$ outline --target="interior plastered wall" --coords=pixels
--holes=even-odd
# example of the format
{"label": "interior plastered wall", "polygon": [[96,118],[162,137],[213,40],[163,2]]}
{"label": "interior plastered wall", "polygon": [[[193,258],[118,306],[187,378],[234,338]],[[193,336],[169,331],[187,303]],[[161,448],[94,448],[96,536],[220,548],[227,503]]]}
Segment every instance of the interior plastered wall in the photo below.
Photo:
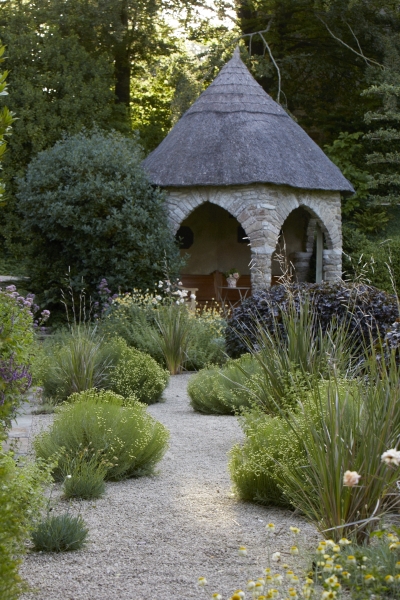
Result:
{"label": "interior plastered wall", "polygon": [[225,272],[233,268],[237,269],[241,274],[250,274],[251,251],[249,245],[238,242],[238,230],[239,224],[236,218],[224,209],[208,202],[195,209],[180,225],[190,227],[194,235],[193,245],[188,250],[181,250],[182,255],[188,254],[190,256],[184,268],[182,273],[197,274],[209,274],[215,271]]}
{"label": "interior plastered wall", "polygon": [[169,188],[166,206],[172,229],[176,232],[180,226],[193,212],[198,207],[207,202],[217,205],[232,214],[242,226],[250,240],[252,265],[252,283],[254,289],[271,285],[271,275],[272,256],[276,248],[280,231],[289,215],[297,208],[304,207],[318,222],[324,234],[326,246],[324,253],[324,279],[330,281],[337,279],[341,276],[342,243],[340,194],[336,192],[316,190],[305,190],[284,186],[257,184],[258,185],[217,187]]}

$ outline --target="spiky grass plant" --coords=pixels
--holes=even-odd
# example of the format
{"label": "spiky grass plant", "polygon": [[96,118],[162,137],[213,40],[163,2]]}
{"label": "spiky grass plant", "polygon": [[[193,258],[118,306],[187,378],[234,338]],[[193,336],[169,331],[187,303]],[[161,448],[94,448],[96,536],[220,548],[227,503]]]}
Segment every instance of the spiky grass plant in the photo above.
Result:
{"label": "spiky grass plant", "polygon": [[[398,401],[400,390],[399,372],[393,357],[389,377],[372,377],[373,367],[364,381],[359,380],[351,395],[340,398],[336,382],[333,378],[324,397],[318,387],[313,388],[311,404],[299,403],[300,409],[297,413],[282,414],[304,459],[301,464],[288,465],[282,462],[277,472],[278,480],[289,501],[311,520],[315,522],[319,530],[326,535],[338,539],[344,536],[353,537],[359,542],[364,542],[369,532],[373,530],[386,513],[398,510],[400,506],[400,497],[396,484],[400,473],[383,462],[381,456],[388,450],[396,447],[400,434],[400,405]],[[304,416],[309,425],[305,436],[303,427]]]}
{"label": "spiky grass plant", "polygon": [[[272,414],[279,414],[279,410],[285,407],[294,407],[302,394],[313,387],[320,378],[327,378],[333,372],[342,376],[353,374],[352,352],[355,346],[349,333],[346,319],[341,323],[333,322],[324,333],[318,323],[317,317],[313,309],[311,299],[300,299],[293,298],[293,302],[289,304],[287,312],[283,313],[280,322],[276,321],[272,331],[255,324],[257,335],[256,345],[248,348],[258,364],[260,375],[256,380],[256,389],[252,389],[253,395],[264,410]],[[243,366],[239,366],[245,375],[247,369]],[[298,392],[293,394],[294,389]]]}
{"label": "spiky grass plant", "polygon": [[65,400],[69,395],[88,389],[106,387],[112,365],[112,360],[109,354],[104,351],[104,339],[98,335],[96,328],[88,325],[73,326],[70,331],[63,334],[55,344],[50,344],[47,349],[48,357],[47,371],[43,374],[43,386],[45,396],[60,401]]}
{"label": "spiky grass plant", "polygon": [[49,430],[39,435],[34,441],[34,446],[37,456],[47,459],[58,458],[58,463],[53,472],[55,480],[62,480],[67,473],[70,461],[78,458],[86,448],[87,461],[93,460],[106,466],[106,480],[118,480],[153,473],[156,464],[160,461],[166,450],[169,434],[167,429],[148,414],[144,405],[138,402],[125,406],[120,406],[115,403],[115,394],[111,392],[111,402],[104,401],[105,391],[96,399],[96,392],[91,389],[90,394],[83,392],[81,401],[77,400],[60,408],[54,422]]}
{"label": "spiky grass plant", "polygon": [[171,304],[167,306],[160,307],[155,317],[155,321],[159,332],[159,344],[165,360],[168,369],[171,375],[175,375],[181,372],[187,359],[187,354],[189,345],[190,321],[187,306],[180,304]]}
{"label": "spiky grass plant", "polygon": [[32,539],[34,550],[38,551],[55,552],[75,551],[81,549],[87,541],[88,530],[81,516],[74,517],[68,513],[55,516],[48,515],[36,528],[32,533]]}

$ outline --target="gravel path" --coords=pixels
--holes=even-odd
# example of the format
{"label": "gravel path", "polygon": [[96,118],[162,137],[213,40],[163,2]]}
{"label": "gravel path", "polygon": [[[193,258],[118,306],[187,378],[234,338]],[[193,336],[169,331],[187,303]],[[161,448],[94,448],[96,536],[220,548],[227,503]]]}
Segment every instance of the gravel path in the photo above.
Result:
{"label": "gravel path", "polygon": [[[219,591],[225,599],[238,587],[242,587],[250,576],[259,577],[267,563],[265,524],[273,520],[277,528],[271,547],[272,551],[286,551],[291,543],[287,528],[293,524],[299,525],[306,536],[308,545],[315,545],[315,530],[288,512],[240,502],[233,496],[227,466],[227,453],[233,444],[244,438],[236,419],[232,417],[198,415],[190,408],[186,391],[189,375],[173,376],[165,393],[165,402],[149,407],[151,414],[167,426],[171,433],[170,448],[160,465],[160,473],[155,476],[108,484],[105,497],[94,502],[73,503],[72,510],[80,510],[90,530],[90,541],[83,551],[60,554],[29,553],[21,569],[21,574],[33,588],[33,592],[21,596],[25,600],[153,600],[183,600],[209,598],[214,591]],[[200,593],[195,586],[198,576],[205,576],[209,583],[207,593]],[[237,555],[238,545],[246,545],[249,555],[245,560]],[[34,429],[41,423],[49,423],[49,418],[34,417]]]}

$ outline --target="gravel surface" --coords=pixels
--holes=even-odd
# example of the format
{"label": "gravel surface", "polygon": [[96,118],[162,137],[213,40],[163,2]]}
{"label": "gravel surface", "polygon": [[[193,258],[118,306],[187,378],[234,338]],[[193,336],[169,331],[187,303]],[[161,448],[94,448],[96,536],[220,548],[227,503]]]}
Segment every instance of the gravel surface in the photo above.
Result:
{"label": "gravel surface", "polygon": [[[225,599],[252,577],[260,577],[267,563],[266,522],[275,522],[276,530],[271,543],[271,551],[286,552],[292,542],[288,530],[290,524],[300,526],[309,546],[315,547],[316,535],[315,530],[288,511],[267,508],[238,501],[233,495],[227,467],[227,454],[232,445],[243,439],[243,433],[234,417],[199,415],[191,409],[186,391],[189,374],[172,377],[163,402],[149,407],[151,414],[167,426],[171,432],[170,447],[162,462],[156,476],[107,484],[106,496],[98,501],[73,502],[69,510],[81,512],[90,530],[90,540],[85,549],[77,552],[60,554],[28,553],[20,572],[34,590],[22,596],[23,600],[153,600],[183,600],[209,598],[213,592],[219,591]],[[34,432],[52,422],[49,416],[35,416],[33,426]],[[206,593],[195,588],[198,576],[205,576],[209,583]],[[248,558],[240,558],[237,551],[240,544],[248,547]],[[58,509],[70,506],[67,502],[59,500]],[[282,556],[292,565],[291,556]],[[59,490],[53,497],[59,499]]]}

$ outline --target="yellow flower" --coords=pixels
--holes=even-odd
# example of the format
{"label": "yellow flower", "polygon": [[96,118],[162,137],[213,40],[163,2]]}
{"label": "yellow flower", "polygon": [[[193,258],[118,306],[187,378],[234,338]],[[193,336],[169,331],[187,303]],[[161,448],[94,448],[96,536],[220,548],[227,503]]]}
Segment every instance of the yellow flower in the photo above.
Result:
{"label": "yellow flower", "polygon": [[207,581],[205,577],[199,577],[197,583],[200,587],[205,587],[203,586],[207,585]]}
{"label": "yellow flower", "polygon": [[237,595],[240,599],[244,599],[245,598],[245,594],[244,591],[239,589],[234,592],[234,595]]}
{"label": "yellow flower", "polygon": [[290,550],[290,554],[294,555],[298,555],[299,554],[299,550],[298,550],[297,546],[291,546]]}
{"label": "yellow flower", "polygon": [[247,550],[245,546],[240,546],[238,552],[239,556],[245,556],[243,557],[247,556]]}
{"label": "yellow flower", "polygon": [[321,600],[330,600],[335,598],[337,594],[337,592],[331,590],[329,591],[324,591],[321,596]]}
{"label": "yellow flower", "polygon": [[271,569],[269,568],[265,568],[265,573],[267,574],[271,573]]}
{"label": "yellow flower", "polygon": [[297,592],[295,588],[291,587],[288,591],[290,599],[291,598],[297,599],[298,597]]}
{"label": "yellow flower", "polygon": [[283,581],[283,576],[279,574],[274,574],[273,578],[274,578],[275,581],[279,584],[281,584]]}
{"label": "yellow flower", "polygon": [[349,579],[351,575],[349,572],[345,571],[343,571],[341,575],[343,577],[341,578],[348,579]]}
{"label": "yellow flower", "polygon": [[325,554],[325,546],[324,546],[321,544],[317,547],[316,552],[319,554]]}
{"label": "yellow flower", "polygon": [[352,564],[356,564],[357,561],[356,560],[355,556],[352,555],[348,555],[347,557],[347,561]]}
{"label": "yellow flower", "polygon": [[399,582],[400,580],[400,575],[397,575],[394,577],[395,581]]}
{"label": "yellow flower", "polygon": [[218,594],[220,593],[215,593],[212,595],[212,599],[215,600],[222,600],[222,595]]}
{"label": "yellow flower", "polygon": [[301,530],[298,527],[290,526],[290,531],[292,531],[295,535],[299,534]]}
{"label": "yellow flower", "polygon": [[275,525],[272,523],[268,523],[266,526],[267,533],[268,532],[274,532],[275,530]]}
{"label": "yellow flower", "polygon": [[375,581],[375,577],[371,574],[367,574],[366,576],[365,574],[364,580],[366,583],[370,583],[374,581]]}
{"label": "yellow flower", "polygon": [[342,550],[341,549],[339,545],[336,545],[332,547],[332,551],[336,553],[338,553]]}
{"label": "yellow flower", "polygon": [[336,576],[334,575],[330,577],[326,579],[325,578],[325,583],[329,586],[331,587],[338,583],[338,580]]}
{"label": "yellow flower", "polygon": [[388,583],[392,583],[394,581],[394,577],[391,575],[387,575],[386,577],[385,575],[384,581]]}
{"label": "yellow flower", "polygon": [[343,571],[343,569],[341,565],[338,564],[334,566],[334,571],[339,573]]}
{"label": "yellow flower", "polygon": [[400,543],[398,542],[394,542],[390,544],[389,547],[390,550],[395,550],[399,548],[400,548]]}
{"label": "yellow flower", "polygon": [[344,546],[345,545],[349,545],[351,544],[351,540],[350,542],[347,538],[342,538],[339,540],[339,544]]}

